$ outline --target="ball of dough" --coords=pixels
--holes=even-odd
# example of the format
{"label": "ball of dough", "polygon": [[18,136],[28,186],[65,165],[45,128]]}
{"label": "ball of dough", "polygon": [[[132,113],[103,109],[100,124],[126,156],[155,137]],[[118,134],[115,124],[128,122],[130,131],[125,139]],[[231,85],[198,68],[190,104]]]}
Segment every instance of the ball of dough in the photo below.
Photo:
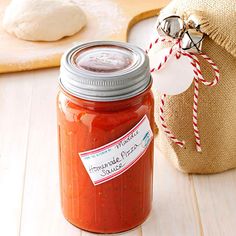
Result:
{"label": "ball of dough", "polygon": [[17,37],[25,40],[36,41],[55,41],[60,39],[66,36],[70,36],[81,30],[85,26],[86,22],[86,17],[84,13],[75,1],[71,0],[13,0],[7,8],[3,20],[3,26],[6,31],[13,34]]}

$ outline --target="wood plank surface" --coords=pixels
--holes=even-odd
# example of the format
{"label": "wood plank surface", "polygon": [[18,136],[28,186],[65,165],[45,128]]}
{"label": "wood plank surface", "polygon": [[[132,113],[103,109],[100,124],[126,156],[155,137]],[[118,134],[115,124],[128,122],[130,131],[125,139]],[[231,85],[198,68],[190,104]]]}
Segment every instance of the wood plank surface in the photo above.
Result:
{"label": "wood plank surface", "polygon": [[[17,75],[1,75],[0,78],[0,235],[14,236],[19,234],[20,227],[21,207],[23,193],[25,174],[25,166],[27,155],[28,136],[32,89],[32,80],[25,74],[21,74]],[[17,85],[21,79],[21,83],[19,87]]]}
{"label": "wood plank surface", "polygon": [[232,170],[219,174],[203,176],[197,175],[193,176],[194,182],[200,214],[202,221],[203,232],[205,236],[236,236],[236,170]]}

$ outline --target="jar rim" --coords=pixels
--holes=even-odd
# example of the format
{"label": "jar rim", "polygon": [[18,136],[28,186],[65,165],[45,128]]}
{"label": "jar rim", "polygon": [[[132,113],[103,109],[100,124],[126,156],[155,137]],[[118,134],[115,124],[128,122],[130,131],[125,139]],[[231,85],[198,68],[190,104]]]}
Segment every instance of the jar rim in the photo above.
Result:
{"label": "jar rim", "polygon": [[[148,87],[152,82],[149,65],[149,59],[143,50],[136,46],[129,43],[110,41],[94,41],[81,44],[74,47],[67,51],[62,57],[61,62],[59,81],[60,86],[66,91],[73,96],[87,100],[96,101],[113,101],[127,99],[135,96],[141,93],[148,88]],[[114,64],[123,68],[114,71],[104,72],[90,71],[75,65],[74,57],[83,51],[82,58],[86,56],[88,61],[94,63],[94,57],[101,65],[101,60],[104,60],[105,69],[110,70],[109,66]],[[123,65],[122,58],[123,57],[127,60],[133,60],[130,65],[127,66]],[[117,63],[116,61],[115,52],[119,60]],[[105,59],[101,57],[105,54]],[[95,71],[97,66],[95,62]]]}

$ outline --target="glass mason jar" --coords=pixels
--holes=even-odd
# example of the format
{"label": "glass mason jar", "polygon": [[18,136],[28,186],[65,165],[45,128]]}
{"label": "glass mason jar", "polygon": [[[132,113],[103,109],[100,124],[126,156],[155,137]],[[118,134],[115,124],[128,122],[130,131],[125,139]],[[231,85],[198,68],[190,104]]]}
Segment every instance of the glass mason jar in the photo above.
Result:
{"label": "glass mason jar", "polygon": [[151,209],[153,189],[153,157],[154,103],[153,95],[151,91],[152,80],[149,71],[149,60],[143,51],[137,47],[127,43],[104,41],[97,41],[83,44],[75,47],[65,53],[62,59],[59,82],[60,88],[57,99],[58,129],[61,199],[62,208],[65,218],[75,226],[88,231],[102,233],[113,233],[125,231],[140,225],[147,217]]}

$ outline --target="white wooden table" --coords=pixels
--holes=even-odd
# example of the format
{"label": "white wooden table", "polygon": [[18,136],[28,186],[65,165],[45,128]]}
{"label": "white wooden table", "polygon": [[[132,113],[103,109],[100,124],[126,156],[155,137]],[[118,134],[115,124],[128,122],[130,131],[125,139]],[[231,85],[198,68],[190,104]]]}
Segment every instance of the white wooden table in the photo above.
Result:
{"label": "white wooden table", "polygon": [[[0,236],[88,236],[92,234],[80,230],[69,224],[63,217],[60,209],[58,172],[55,100],[57,89],[58,68],[37,71],[0,75],[0,82]],[[193,236],[197,235],[214,236],[236,236],[236,170],[220,174],[207,176],[186,175],[175,170],[165,158],[156,150],[155,157],[155,172],[153,209],[149,218],[143,225],[129,232],[118,235],[131,236]],[[130,41],[144,47],[154,24],[154,19],[149,19],[135,26],[130,35]]]}

